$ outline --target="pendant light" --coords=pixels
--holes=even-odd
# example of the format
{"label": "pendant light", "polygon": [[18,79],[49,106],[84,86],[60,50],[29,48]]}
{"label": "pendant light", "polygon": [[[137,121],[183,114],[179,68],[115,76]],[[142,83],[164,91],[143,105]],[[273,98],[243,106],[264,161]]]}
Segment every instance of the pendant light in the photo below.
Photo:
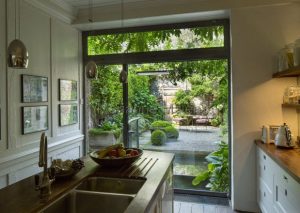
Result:
{"label": "pendant light", "polygon": [[9,44],[8,49],[8,67],[19,69],[25,69],[28,67],[29,57],[26,47],[23,42],[19,39],[17,37],[17,1],[18,1],[18,16],[19,24],[18,22],[19,32],[19,38],[20,38],[20,0],[15,0],[15,39]]}
{"label": "pendant light", "polygon": [[[86,64],[85,69],[85,71],[87,78],[94,79],[92,78],[96,78],[97,72],[97,65],[94,61],[90,61]],[[92,0],[90,0],[89,3],[89,20],[88,18],[89,23],[93,26],[93,4]]]}

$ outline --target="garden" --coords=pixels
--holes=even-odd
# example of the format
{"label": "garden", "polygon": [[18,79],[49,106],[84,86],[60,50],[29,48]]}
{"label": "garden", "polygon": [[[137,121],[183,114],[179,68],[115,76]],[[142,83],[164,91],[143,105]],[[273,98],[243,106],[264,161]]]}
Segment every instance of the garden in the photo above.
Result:
{"label": "garden", "polygon": [[[207,158],[209,163],[207,170],[202,170],[195,178],[192,183],[196,185],[205,180],[209,180],[208,187],[213,190],[228,191],[229,176],[228,171],[227,119],[228,105],[228,67],[227,60],[202,60],[200,61],[191,61],[143,64],[130,64],[128,71],[128,85],[129,119],[137,121],[130,123],[130,139],[134,140],[145,132],[150,132],[149,143],[157,147],[163,147],[180,137],[181,127],[196,126],[209,126],[220,128],[222,138],[217,147]],[[96,78],[89,81],[90,93],[88,103],[90,107],[90,124],[89,132],[91,148],[99,146],[105,146],[122,141],[123,118],[122,85],[118,79],[122,68],[120,65],[100,65],[97,69]],[[89,54],[105,54],[115,52],[135,52],[150,51],[160,49],[164,50],[177,48],[195,48],[199,43],[206,48],[222,44],[223,29],[218,27],[196,29],[172,30],[152,32],[134,33],[112,35],[94,36],[89,37]],[[168,75],[139,75],[140,72],[151,70],[168,70]],[[162,82],[167,82],[177,88],[167,98],[162,86]],[[188,87],[180,87],[181,82],[187,82]],[[104,143],[99,144],[99,140]]]}

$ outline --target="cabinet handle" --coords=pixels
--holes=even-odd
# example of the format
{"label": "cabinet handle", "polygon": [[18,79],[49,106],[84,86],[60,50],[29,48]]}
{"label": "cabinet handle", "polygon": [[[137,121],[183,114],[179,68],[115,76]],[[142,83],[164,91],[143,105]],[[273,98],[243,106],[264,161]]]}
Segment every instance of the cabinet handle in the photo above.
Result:
{"label": "cabinet handle", "polygon": [[263,168],[265,169],[263,170],[266,170],[265,164]]}
{"label": "cabinet handle", "polygon": [[285,189],[285,196],[287,196],[287,189]]}
{"label": "cabinet handle", "polygon": [[276,201],[278,201],[278,186],[276,184],[276,195],[275,198],[276,196]]}
{"label": "cabinet handle", "polygon": [[264,191],[264,197],[266,197],[266,193]]}
{"label": "cabinet handle", "polygon": [[288,181],[288,178],[285,176],[282,177],[287,181]]}
{"label": "cabinet handle", "polygon": [[266,156],[264,154],[263,158],[266,160]]}

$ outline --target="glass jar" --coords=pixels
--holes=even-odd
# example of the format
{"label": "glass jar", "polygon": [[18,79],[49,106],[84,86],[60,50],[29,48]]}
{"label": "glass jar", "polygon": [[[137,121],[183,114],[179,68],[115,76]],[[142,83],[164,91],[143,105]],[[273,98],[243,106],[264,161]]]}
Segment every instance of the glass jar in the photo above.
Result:
{"label": "glass jar", "polygon": [[283,103],[288,104],[299,104],[300,98],[300,87],[296,86],[291,86],[287,88],[286,88],[284,93],[283,102]]}
{"label": "glass jar", "polygon": [[279,51],[278,56],[278,71],[282,71],[292,67],[294,66],[294,56],[293,58],[294,44],[292,43],[287,45]]}
{"label": "glass jar", "polygon": [[300,66],[300,39],[297,39],[294,44],[294,66]]}

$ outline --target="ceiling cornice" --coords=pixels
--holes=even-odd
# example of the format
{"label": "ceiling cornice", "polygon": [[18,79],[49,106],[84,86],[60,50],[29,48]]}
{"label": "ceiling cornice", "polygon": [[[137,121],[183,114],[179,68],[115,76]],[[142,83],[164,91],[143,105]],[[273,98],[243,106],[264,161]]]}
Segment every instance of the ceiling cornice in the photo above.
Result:
{"label": "ceiling cornice", "polygon": [[49,15],[58,19],[69,24],[72,24],[77,17],[77,13],[78,13],[77,9],[66,3],[61,0],[42,0],[44,1],[38,0],[24,0],[28,3],[49,14]]}

